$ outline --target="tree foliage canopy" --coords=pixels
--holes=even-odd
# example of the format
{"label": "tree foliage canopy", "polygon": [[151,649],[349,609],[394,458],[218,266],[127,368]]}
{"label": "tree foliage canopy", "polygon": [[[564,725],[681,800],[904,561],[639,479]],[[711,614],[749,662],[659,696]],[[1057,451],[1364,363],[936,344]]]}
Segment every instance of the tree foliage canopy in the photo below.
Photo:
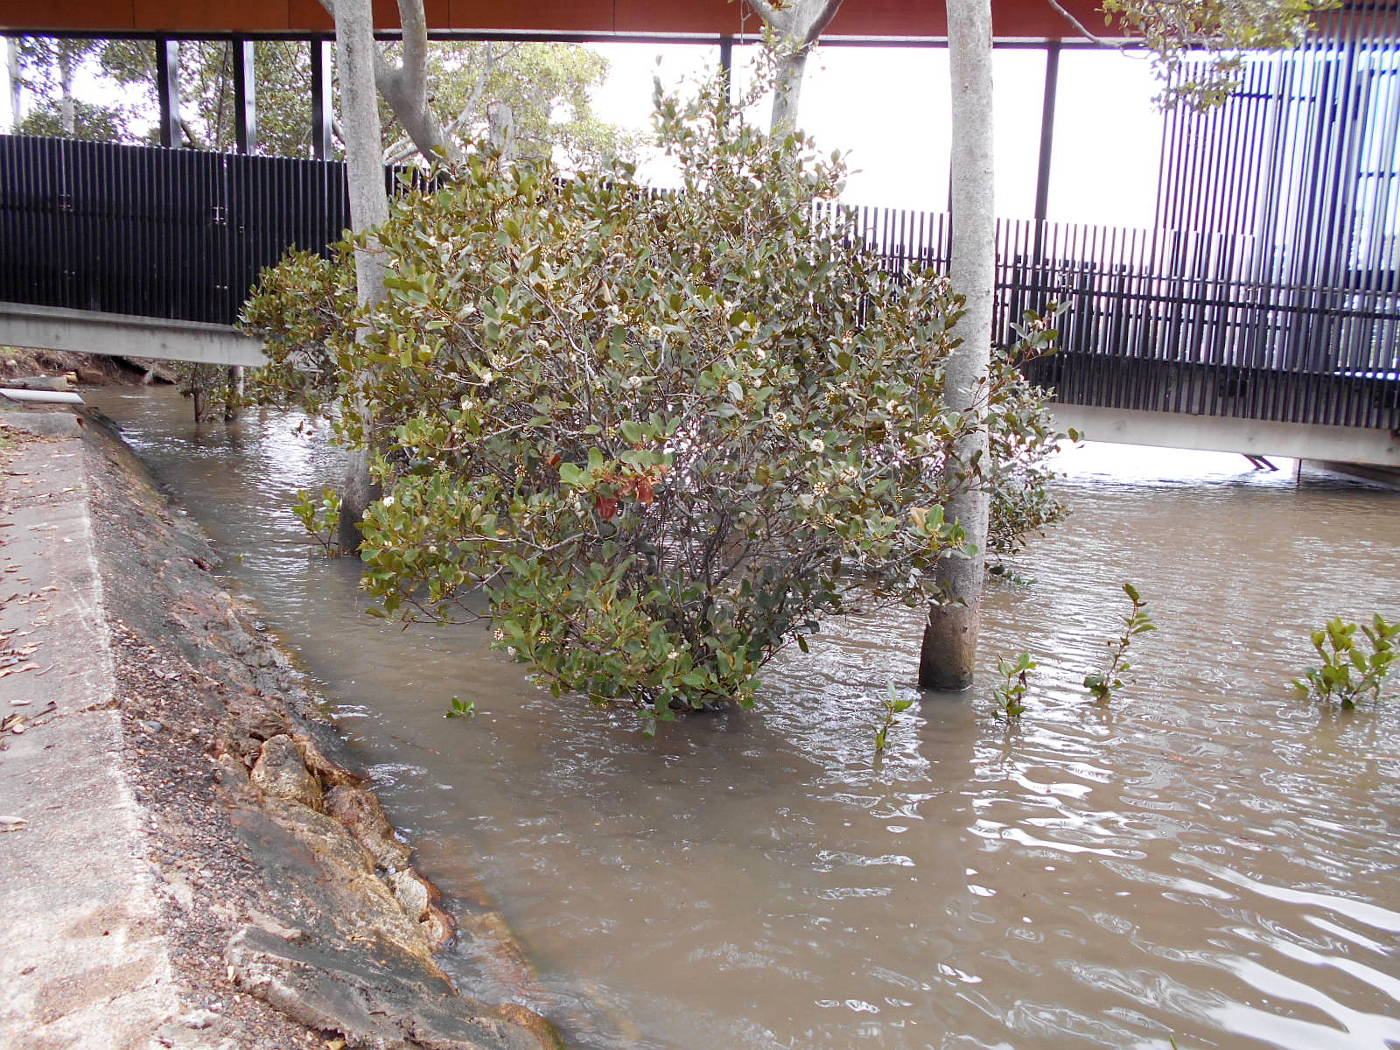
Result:
{"label": "tree foliage canopy", "polygon": [[335,261],[299,254],[268,273],[246,310],[246,326],[266,341],[275,366],[265,372],[273,394],[343,406],[336,425],[343,443],[372,450],[384,494],[363,520],[365,585],[385,615],[446,617],[485,612],[500,641],[558,691],[637,705],[649,720],[716,703],[752,703],[760,669],[777,651],[815,631],[823,616],[889,602],[924,603],[931,566],[963,538],[941,509],[955,487],[996,479],[1009,495],[1042,492],[1036,466],[1052,441],[1042,404],[1001,356],[984,392],[1000,443],[972,477],[948,470],[951,443],[976,421],[942,407],[942,372],[960,302],[933,271],[890,272],[865,245],[842,209],[813,207],[834,197],[843,174],[839,160],[817,160],[800,134],[776,143],[747,124],[714,84],[695,101],[659,100],[660,141],[680,165],[682,189],[660,196],[635,183],[627,167],[565,179],[546,161],[505,166],[484,155],[447,174],[442,190],[402,195],[377,237],[389,265],[386,301],[356,310],[345,246]]}
{"label": "tree foliage canopy", "polygon": [[1141,40],[1151,58],[1155,74],[1163,86],[1156,100],[1166,109],[1181,104],[1204,108],[1220,104],[1239,87],[1239,72],[1246,52],[1280,50],[1298,46],[1313,26],[1312,14],[1341,7],[1340,0],[1101,0],[1106,25],[1115,25],[1130,37]]}

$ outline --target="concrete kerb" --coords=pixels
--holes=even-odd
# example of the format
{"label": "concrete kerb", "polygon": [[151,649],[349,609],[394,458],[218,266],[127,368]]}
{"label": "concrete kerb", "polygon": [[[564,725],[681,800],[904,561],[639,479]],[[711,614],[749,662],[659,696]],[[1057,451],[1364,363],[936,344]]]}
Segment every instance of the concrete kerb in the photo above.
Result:
{"label": "concrete kerb", "polygon": [[73,416],[61,414],[3,417],[34,433],[62,434],[23,441],[8,463],[0,541],[0,719],[10,718],[10,729],[0,734],[0,809],[6,819],[0,839],[0,960],[0,1043],[10,1048],[208,1046],[197,1034],[176,1024],[183,1006],[161,929],[160,908],[144,844],[141,810],[121,770],[122,724],[114,702],[112,654],[88,508],[84,459]]}

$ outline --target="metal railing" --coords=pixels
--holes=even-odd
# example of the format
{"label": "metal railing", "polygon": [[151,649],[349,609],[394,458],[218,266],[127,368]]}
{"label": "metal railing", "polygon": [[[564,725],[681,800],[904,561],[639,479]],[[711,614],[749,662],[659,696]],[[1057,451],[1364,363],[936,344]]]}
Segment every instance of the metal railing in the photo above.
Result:
{"label": "metal railing", "polygon": [[[1159,229],[1145,230],[1004,220],[998,226],[998,331],[1006,342],[1023,310],[1042,310],[1052,299],[1070,304],[1059,324],[1061,351],[1028,365],[1028,373],[1067,403],[1363,427],[1400,427],[1400,293],[1392,267],[1344,270],[1326,285],[1298,284],[1296,251],[1243,234]],[[231,323],[262,268],[275,263],[290,246],[319,250],[340,237],[349,220],[343,163],[0,136],[0,300],[157,317]],[[857,207],[853,213],[863,238],[894,267],[947,264],[951,227],[947,214]]]}
{"label": "metal railing", "polygon": [[[1002,219],[998,224],[996,328],[1000,341],[1009,345],[1026,310],[1043,311],[1051,301],[1069,305],[1057,322],[1059,351],[1026,367],[1032,379],[1055,388],[1057,400],[1074,404],[1346,426],[1394,428],[1400,425],[1400,292],[1393,269],[1375,267],[1346,271],[1334,285],[1296,284],[1287,279],[1299,263],[1288,248],[1243,236],[1210,232],[1079,225]],[[898,268],[918,263],[946,269],[951,247],[951,224],[948,215],[858,207],[854,215],[866,242]]]}

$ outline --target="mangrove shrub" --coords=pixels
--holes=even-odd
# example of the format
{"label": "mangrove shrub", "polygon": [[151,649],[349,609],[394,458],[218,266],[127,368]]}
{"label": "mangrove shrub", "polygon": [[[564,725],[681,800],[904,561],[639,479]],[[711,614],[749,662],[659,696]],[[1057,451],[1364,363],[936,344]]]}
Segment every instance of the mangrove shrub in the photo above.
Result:
{"label": "mangrove shrub", "polygon": [[[267,273],[245,312],[246,323],[270,348],[263,391],[332,406],[340,442],[372,451],[382,495],[362,521],[364,581],[380,615],[442,619],[489,616],[498,640],[556,691],[637,705],[650,724],[679,710],[754,700],[760,667],[791,642],[801,646],[825,616],[884,603],[926,604],[933,564],[964,539],[942,508],[957,485],[990,484],[1008,513],[1008,538],[1053,516],[1040,461],[1053,441],[1042,403],[1003,354],[985,384],[994,453],[967,474],[947,470],[949,448],[975,420],[943,409],[943,371],[960,302],[941,275],[919,268],[895,272],[864,246],[847,212],[831,205],[843,176],[839,158],[818,158],[799,134],[775,142],[748,124],[712,85],[691,102],[658,99],[658,136],[679,171],[680,189],[663,195],[639,185],[629,167],[565,177],[545,163],[506,165],[484,152],[441,176],[438,190],[403,192],[376,238],[388,265],[387,300],[358,310],[347,246],[332,260],[298,253]],[[306,521],[325,526],[334,498],[303,506]],[[1027,331],[1026,346],[1043,349],[1052,334],[1043,323]]]}

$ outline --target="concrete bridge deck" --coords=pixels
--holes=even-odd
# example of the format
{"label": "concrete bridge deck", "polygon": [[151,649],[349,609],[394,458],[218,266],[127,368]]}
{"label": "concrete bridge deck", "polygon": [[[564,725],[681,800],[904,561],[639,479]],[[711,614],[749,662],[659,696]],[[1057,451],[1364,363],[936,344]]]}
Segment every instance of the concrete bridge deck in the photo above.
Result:
{"label": "concrete bridge deck", "polygon": [[266,363],[261,344],[230,325],[196,321],[147,317],[71,308],[0,302],[0,344],[53,350],[224,365],[257,366]]}

